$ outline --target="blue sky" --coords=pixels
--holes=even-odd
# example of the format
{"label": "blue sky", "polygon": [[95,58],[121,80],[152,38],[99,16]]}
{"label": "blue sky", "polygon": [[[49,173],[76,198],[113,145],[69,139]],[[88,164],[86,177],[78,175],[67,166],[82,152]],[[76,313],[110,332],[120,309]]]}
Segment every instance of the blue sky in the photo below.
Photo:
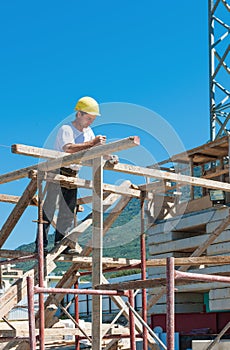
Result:
{"label": "blue sky", "polygon": [[[35,163],[35,159],[11,154],[10,145],[18,143],[42,147],[53,130],[60,122],[72,113],[78,98],[85,95],[93,96],[102,104],[119,103],[136,105],[155,112],[168,122],[179,136],[186,150],[209,141],[208,52],[208,5],[206,0],[183,1],[131,0],[102,1],[53,0],[36,2],[24,0],[20,1],[0,1],[1,54],[0,59],[0,93],[1,131],[0,149],[1,161],[0,170],[1,174]],[[36,219],[36,210],[30,209],[22,218],[4,247],[13,248],[21,244],[33,241],[35,237],[35,224],[31,221]],[[2,193],[21,194],[25,188],[26,180],[0,187]],[[124,128],[103,128],[102,121],[99,130],[113,139],[124,137]],[[3,224],[13,206],[2,203],[0,218]],[[148,120],[141,115],[132,116],[137,125],[148,127]],[[116,116],[112,116],[111,123],[117,123]],[[141,139],[147,148],[146,139]],[[158,130],[153,130],[156,135]]]}

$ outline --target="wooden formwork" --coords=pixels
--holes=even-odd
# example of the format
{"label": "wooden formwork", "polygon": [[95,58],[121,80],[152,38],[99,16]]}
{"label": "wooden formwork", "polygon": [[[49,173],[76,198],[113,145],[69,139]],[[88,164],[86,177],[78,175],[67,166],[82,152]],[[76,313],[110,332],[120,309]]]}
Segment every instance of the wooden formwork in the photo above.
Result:
{"label": "wooden formwork", "polygon": [[[230,193],[229,174],[229,168],[225,161],[229,153],[229,141],[227,137],[215,141],[174,157],[159,164],[157,169],[155,165],[148,168],[119,163],[115,165],[109,164],[101,158],[105,155],[138,145],[140,140],[136,137],[131,137],[119,141],[90,149],[88,152],[79,152],[75,154],[69,154],[23,145],[13,145],[11,150],[15,153],[48,159],[40,164],[17,170],[0,176],[0,184],[27,177],[31,180],[21,196],[0,195],[0,201],[15,203],[14,208],[2,227],[0,233],[0,248],[4,247],[4,244],[27,207],[31,205],[38,205],[37,194],[36,196],[38,180],[57,182],[66,187],[76,186],[92,189],[93,195],[85,201],[93,201],[93,215],[77,226],[71,236],[64,238],[62,242],[48,253],[45,263],[46,269],[46,274],[50,274],[56,266],[54,262],[64,258],[59,256],[70,243],[70,238],[77,237],[81,234],[91,225],[93,226],[93,244],[88,244],[80,253],[78,257],[71,258],[72,265],[58,283],[57,288],[69,288],[77,282],[78,278],[77,272],[81,268],[92,268],[92,275],[93,287],[109,283],[103,274],[104,267],[141,266],[141,261],[137,260],[111,259],[102,256],[102,239],[113,223],[133,197],[146,200],[147,204],[147,214],[149,218],[149,230],[157,228],[156,221],[156,210],[159,197],[164,197],[158,219],[165,220],[168,224],[179,216],[186,222],[186,215],[194,211],[194,186],[199,186],[203,189],[203,198],[207,197],[207,190],[212,189],[222,190],[226,193]],[[191,232],[190,238],[188,232],[185,239],[182,229],[177,228],[177,232],[162,229],[158,236],[155,232],[150,235],[150,249],[151,259],[146,262],[146,267],[155,268],[159,265],[165,265],[158,259],[177,252],[177,246],[180,237],[180,251],[184,249],[186,253],[181,261],[181,270],[185,271],[192,265],[198,265],[201,261],[191,259],[204,259],[204,265],[224,265],[230,263],[227,257],[215,257],[215,252],[206,258],[202,256],[229,226],[230,222],[228,209],[224,208],[225,214],[213,228],[209,227],[209,232],[202,232],[200,236]],[[0,316],[5,317],[8,313],[26,294],[26,279],[27,275],[34,276],[35,284],[39,281],[37,275],[38,271],[36,262],[33,269],[25,273],[19,283],[15,283],[0,297]],[[89,166],[93,168],[93,177],[92,181],[76,178],[68,178],[62,175],[52,174],[52,170],[61,166],[67,166],[73,162]],[[107,170],[143,176],[151,180],[134,187],[128,180],[119,186],[103,183],[103,170]],[[102,311],[101,298],[96,295],[93,299],[93,350],[100,350],[102,345],[102,325],[101,317]],[[45,305],[45,328],[51,328],[56,322],[54,315],[55,311],[46,307],[52,303],[59,304],[64,295],[56,295],[55,300],[51,294],[47,299]],[[172,170],[164,165],[168,162],[188,164],[194,176],[194,166],[200,166],[203,170],[201,177],[186,175],[179,171]],[[191,187],[189,202],[185,206],[178,201],[178,195],[174,193],[174,189],[179,190],[184,184]],[[165,287],[158,287],[157,293],[154,292],[148,303],[148,308],[152,307],[165,292]],[[125,317],[129,318],[129,310],[120,296],[113,296],[113,300],[123,311]],[[1,256],[10,259],[19,259],[18,252],[1,249]],[[209,172],[204,168],[204,163],[218,161],[214,170]],[[142,334],[143,326],[135,317],[135,329]],[[207,208],[204,203],[195,206],[196,211],[201,211],[210,207],[210,201]],[[148,335],[149,346],[154,349],[158,348],[156,342]],[[103,222],[103,211],[111,207],[110,213]],[[138,281],[129,284],[127,288],[138,289]],[[154,290],[153,285],[146,280],[145,287]],[[28,254],[21,252],[19,258],[28,258]],[[167,247],[169,242],[173,243],[177,239],[175,247]],[[198,218],[198,225],[202,225],[202,219]],[[78,199],[78,203],[83,203],[85,199]],[[113,340],[107,348],[114,346]]]}

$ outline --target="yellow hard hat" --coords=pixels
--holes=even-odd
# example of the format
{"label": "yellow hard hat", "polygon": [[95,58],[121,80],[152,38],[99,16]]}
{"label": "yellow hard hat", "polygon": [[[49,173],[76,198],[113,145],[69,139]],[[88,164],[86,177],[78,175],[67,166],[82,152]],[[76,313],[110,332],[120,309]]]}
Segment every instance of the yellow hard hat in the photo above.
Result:
{"label": "yellow hard hat", "polygon": [[96,100],[91,97],[86,96],[81,98],[80,98],[77,103],[75,107],[75,110],[84,112],[88,114],[100,116],[101,115],[99,110],[99,106]]}

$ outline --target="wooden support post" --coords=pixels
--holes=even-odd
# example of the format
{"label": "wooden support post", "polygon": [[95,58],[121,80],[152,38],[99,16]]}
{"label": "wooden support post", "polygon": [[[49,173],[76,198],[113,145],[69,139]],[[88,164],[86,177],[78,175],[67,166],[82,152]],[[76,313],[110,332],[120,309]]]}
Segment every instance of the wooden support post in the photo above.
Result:
{"label": "wooden support post", "polygon": [[[102,190],[103,182],[103,174],[102,157],[93,160],[93,241],[92,239],[93,244],[92,259],[93,259],[92,276],[92,281],[93,289],[97,285],[102,283],[102,251],[103,241],[102,243],[103,235],[103,188]],[[96,295],[92,297],[92,341],[92,350],[101,350],[102,346],[102,299],[101,295]]]}

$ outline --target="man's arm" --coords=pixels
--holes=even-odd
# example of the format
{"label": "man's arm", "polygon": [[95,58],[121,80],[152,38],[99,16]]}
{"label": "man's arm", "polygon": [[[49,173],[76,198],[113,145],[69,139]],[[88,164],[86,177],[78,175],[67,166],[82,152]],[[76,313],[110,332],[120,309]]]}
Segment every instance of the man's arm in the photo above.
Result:
{"label": "man's arm", "polygon": [[74,153],[79,151],[88,149],[95,146],[102,145],[106,143],[106,136],[100,135],[98,135],[93,139],[89,141],[83,142],[85,143],[74,144],[70,143],[63,146],[63,151],[69,153]]}

